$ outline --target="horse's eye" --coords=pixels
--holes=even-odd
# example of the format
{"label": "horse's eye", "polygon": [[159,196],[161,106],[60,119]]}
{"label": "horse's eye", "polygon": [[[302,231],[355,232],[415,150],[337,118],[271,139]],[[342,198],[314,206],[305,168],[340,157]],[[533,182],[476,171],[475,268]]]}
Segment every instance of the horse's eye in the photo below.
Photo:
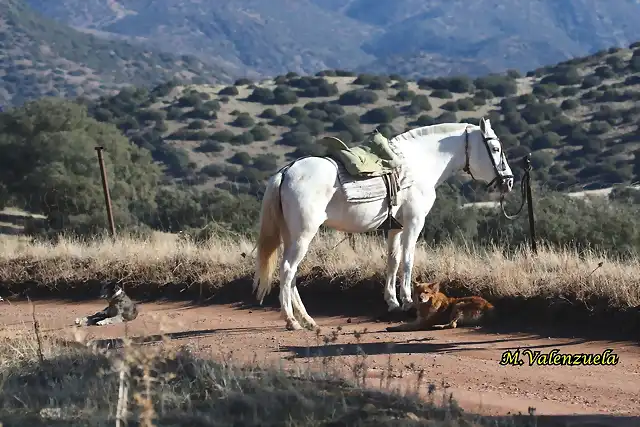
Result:
{"label": "horse's eye", "polygon": [[500,150],[500,148],[498,147],[494,147],[491,149],[495,152],[499,152]]}

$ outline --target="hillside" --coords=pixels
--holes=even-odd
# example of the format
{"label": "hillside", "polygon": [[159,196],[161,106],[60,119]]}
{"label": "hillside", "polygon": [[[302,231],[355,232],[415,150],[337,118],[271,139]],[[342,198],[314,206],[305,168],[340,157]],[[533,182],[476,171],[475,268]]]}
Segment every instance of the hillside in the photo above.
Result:
{"label": "hillside", "polygon": [[[106,98],[92,107],[92,113],[97,119],[114,122],[140,145],[174,150],[186,156],[179,164],[172,162],[171,173],[199,186],[232,186],[252,191],[259,187],[263,178],[294,157],[323,151],[314,139],[322,135],[336,135],[348,143],[358,142],[377,126],[389,137],[410,127],[462,120],[474,122],[483,115],[490,118],[512,162],[531,152],[537,180],[554,189],[599,188],[640,178],[638,121],[640,110],[635,104],[640,97],[640,43],[628,49],[613,48],[591,56],[532,71],[523,77],[514,72],[503,75],[490,75],[474,79],[461,77],[406,81],[398,76],[355,75],[347,72],[325,71],[316,76],[301,76],[291,73],[258,83],[241,80],[230,86],[216,85],[160,86],[151,91]],[[133,118],[122,111],[135,110]]]}
{"label": "hillside", "polygon": [[463,74],[477,76],[490,72],[500,72],[512,68],[524,71],[577,56],[583,56],[611,46],[622,46],[640,38],[640,28],[636,24],[640,14],[640,3],[628,0],[605,2],[594,0],[556,0],[496,2],[492,0],[308,0],[236,0],[232,2],[204,2],[193,0],[144,0],[128,1],[82,0],[25,0],[45,15],[80,28],[91,29],[134,38],[180,53],[192,53],[211,64],[224,64],[238,73],[252,77],[267,77],[287,72],[313,73],[326,68],[356,69],[363,72],[407,72],[407,76],[425,76]]}
{"label": "hillside", "polygon": [[46,96],[65,97],[81,96],[94,97],[101,94],[110,93],[128,84],[139,85],[157,84],[174,77],[186,81],[202,83],[215,83],[229,78],[220,67],[203,64],[201,60],[191,56],[182,56],[154,51],[125,41],[107,40],[74,30],[62,24],[43,18],[20,1],[2,0],[0,4],[0,62],[2,66],[0,85],[0,104],[5,105],[19,105],[26,100]]}

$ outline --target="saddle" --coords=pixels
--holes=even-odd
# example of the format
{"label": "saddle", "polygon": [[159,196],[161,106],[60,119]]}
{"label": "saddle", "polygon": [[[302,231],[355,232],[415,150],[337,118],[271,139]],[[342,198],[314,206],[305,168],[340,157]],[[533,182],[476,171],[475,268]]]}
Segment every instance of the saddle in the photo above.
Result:
{"label": "saddle", "polygon": [[388,139],[381,134],[376,129],[371,137],[363,143],[353,147],[349,147],[338,138],[331,136],[324,137],[318,141],[327,147],[327,156],[343,165],[349,175],[355,178],[364,180],[379,177],[383,179],[386,190],[386,199],[388,203],[388,212],[387,219],[379,226],[378,230],[402,229],[402,225],[391,215],[392,207],[397,205],[397,194],[400,190],[399,177],[399,169],[402,163],[400,159],[390,148]]}

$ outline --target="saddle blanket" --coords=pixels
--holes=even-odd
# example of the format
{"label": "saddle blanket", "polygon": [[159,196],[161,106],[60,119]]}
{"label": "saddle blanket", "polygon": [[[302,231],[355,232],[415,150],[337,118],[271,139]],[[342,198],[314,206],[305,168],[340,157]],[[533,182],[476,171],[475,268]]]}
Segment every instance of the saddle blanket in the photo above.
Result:
{"label": "saddle blanket", "polygon": [[[366,202],[380,200],[384,200],[388,195],[384,180],[382,176],[368,177],[356,177],[349,173],[346,168],[341,162],[328,158],[336,165],[338,172],[338,179],[348,202]],[[409,188],[414,183],[413,178],[406,168],[400,167],[398,174],[398,191]]]}

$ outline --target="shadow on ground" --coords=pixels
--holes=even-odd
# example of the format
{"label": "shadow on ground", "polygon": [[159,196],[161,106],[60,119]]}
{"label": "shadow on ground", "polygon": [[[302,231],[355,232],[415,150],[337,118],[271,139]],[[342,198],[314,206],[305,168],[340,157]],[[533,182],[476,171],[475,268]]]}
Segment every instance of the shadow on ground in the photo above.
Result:
{"label": "shadow on ground", "polygon": [[[624,310],[612,307],[604,300],[573,301],[567,297],[555,298],[539,297],[527,298],[517,297],[487,298],[496,306],[497,312],[496,322],[483,328],[483,332],[517,333],[526,332],[550,337],[565,338],[581,337],[590,339],[615,341],[638,340],[637,332],[640,328],[640,306]],[[336,277],[330,280],[317,271],[298,279],[300,295],[310,315],[317,318],[330,317],[342,317],[387,323],[405,321],[415,317],[415,311],[389,314],[382,295],[383,276],[375,275],[369,279],[355,282],[348,277]],[[194,307],[222,304],[229,304],[239,310],[251,310],[264,309],[279,310],[279,287],[276,283],[273,289],[265,298],[262,305],[258,304],[252,292],[252,280],[247,276],[219,286],[200,284],[168,284],[161,286],[154,284],[136,284],[126,285],[126,292],[134,299],[142,303],[169,301],[184,301]],[[80,283],[60,283],[53,288],[31,283],[7,286],[0,284],[0,288],[6,296],[12,293],[17,299],[25,298],[74,302],[96,299],[101,285],[99,280]],[[464,296],[454,284],[445,287],[445,292],[452,296]]]}

